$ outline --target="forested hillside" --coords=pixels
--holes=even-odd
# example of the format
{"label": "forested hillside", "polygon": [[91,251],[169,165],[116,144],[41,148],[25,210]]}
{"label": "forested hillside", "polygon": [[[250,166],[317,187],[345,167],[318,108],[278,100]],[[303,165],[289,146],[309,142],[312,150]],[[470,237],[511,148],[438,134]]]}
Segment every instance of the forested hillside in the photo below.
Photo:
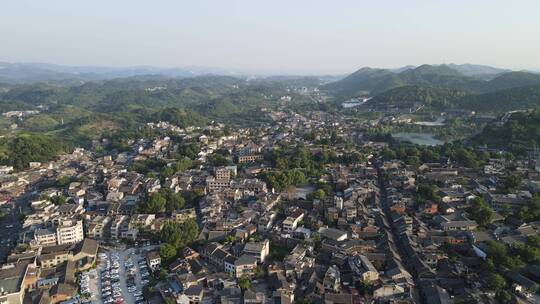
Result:
{"label": "forested hillside", "polygon": [[513,113],[507,122],[502,125],[494,124],[486,126],[482,132],[474,137],[471,142],[476,145],[486,145],[491,148],[500,148],[509,150],[515,153],[522,154],[526,153],[527,150],[540,147],[540,111],[536,110],[536,111],[520,113]]}

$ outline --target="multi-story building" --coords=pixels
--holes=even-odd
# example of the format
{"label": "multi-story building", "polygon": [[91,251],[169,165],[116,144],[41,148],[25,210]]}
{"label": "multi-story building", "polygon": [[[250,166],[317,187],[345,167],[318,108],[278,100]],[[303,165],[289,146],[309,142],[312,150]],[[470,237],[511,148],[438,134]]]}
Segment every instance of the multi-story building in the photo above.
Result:
{"label": "multi-story building", "polygon": [[214,177],[207,177],[206,182],[207,188],[209,192],[220,191],[231,187],[231,181],[227,179],[218,179]]}
{"label": "multi-story building", "polygon": [[34,238],[36,241],[38,245],[46,246],[51,245],[56,245],[57,243],[57,236],[56,231],[55,231],[51,229],[48,228],[44,229],[39,229],[34,232]]}
{"label": "multi-story building", "polygon": [[221,180],[230,180],[231,176],[231,171],[228,169],[224,167],[220,167],[215,170],[215,175],[216,179]]}
{"label": "multi-story building", "polygon": [[235,266],[235,274],[237,278],[239,278],[245,275],[249,276],[253,275],[257,266],[257,258],[251,255],[244,254],[237,259],[234,264]]}
{"label": "multi-story building", "polygon": [[80,242],[84,239],[84,235],[83,224],[81,220],[73,220],[62,220],[56,229],[57,239],[57,244],[71,244]]}
{"label": "multi-story building", "polygon": [[125,226],[127,226],[128,218],[128,217],[124,215],[119,215],[121,216],[116,216],[112,221],[110,231],[110,236],[112,240],[117,240],[121,238],[121,233]]}
{"label": "multi-story building", "polygon": [[284,220],[282,224],[284,234],[285,233],[291,234],[298,226],[298,223],[304,218],[304,214],[302,211],[298,210],[294,212]]}

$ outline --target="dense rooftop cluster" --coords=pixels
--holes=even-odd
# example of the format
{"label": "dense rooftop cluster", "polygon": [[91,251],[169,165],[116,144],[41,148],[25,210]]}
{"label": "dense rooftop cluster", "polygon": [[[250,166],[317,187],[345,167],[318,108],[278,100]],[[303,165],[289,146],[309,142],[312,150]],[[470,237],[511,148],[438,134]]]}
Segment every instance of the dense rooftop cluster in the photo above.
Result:
{"label": "dense rooftop cluster", "polygon": [[9,303],[145,302],[188,303],[489,303],[495,299],[539,299],[536,293],[540,279],[540,241],[539,154],[531,153],[525,158],[510,158],[498,151],[473,150],[459,146],[418,150],[412,145],[370,141],[353,119],[314,110],[307,115],[264,109],[264,113],[271,122],[257,127],[232,129],[220,123],[211,123],[204,127],[181,127],[169,122],[149,122],[146,127],[156,132],[148,139],[129,140],[127,149],[107,149],[107,139],[95,141],[89,149],[78,148],[49,162],[30,162],[19,172],[8,166],[1,166],[0,186],[4,216],[14,216],[15,233],[5,245],[14,249],[5,253],[5,262],[0,270],[0,300]]}

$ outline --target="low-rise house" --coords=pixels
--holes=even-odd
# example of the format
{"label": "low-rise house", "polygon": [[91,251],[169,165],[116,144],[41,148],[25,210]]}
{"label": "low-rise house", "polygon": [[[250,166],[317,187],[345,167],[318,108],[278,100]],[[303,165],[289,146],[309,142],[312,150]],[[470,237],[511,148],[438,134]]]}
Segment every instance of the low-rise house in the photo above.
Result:
{"label": "low-rise house", "polygon": [[244,254],[251,255],[255,257],[259,263],[264,263],[266,259],[266,258],[269,254],[270,247],[270,243],[268,239],[258,242],[249,242],[245,244],[244,251],[243,249]]}
{"label": "low-rise house", "polygon": [[195,286],[191,286],[184,291],[184,295],[186,295],[189,300],[189,303],[201,303],[203,300],[204,291],[202,287],[198,285],[193,285]]}
{"label": "low-rise house", "polygon": [[161,265],[161,258],[158,251],[151,251],[147,253],[146,254],[145,256],[148,267],[153,271],[156,271]]}
{"label": "low-rise house", "polygon": [[55,267],[67,261],[74,263],[75,267],[80,270],[88,269],[95,263],[98,249],[98,241],[87,238],[83,241],[76,244],[66,244],[46,247],[42,247],[41,254],[38,258],[39,265],[43,268],[50,268]]}
{"label": "low-rise house", "polygon": [[349,264],[351,268],[356,274],[360,276],[361,280],[369,282],[377,281],[379,278],[379,274],[369,259],[364,255],[357,255],[349,258]]}
{"label": "low-rise house", "polygon": [[285,219],[282,224],[284,234],[285,233],[291,234],[298,226],[298,224],[304,217],[304,212],[300,210],[297,210],[294,212]]}
{"label": "low-rise house", "polygon": [[441,223],[441,228],[445,231],[459,231],[457,230],[466,231],[470,231],[475,230],[478,226],[478,225],[475,221],[471,220],[457,220],[453,221],[450,221]]}
{"label": "low-rise house", "polygon": [[250,255],[245,254],[241,256],[234,262],[235,270],[235,274],[237,278],[239,278],[245,275],[246,275],[250,276],[254,274],[255,270],[257,267],[257,258],[251,255]]}
{"label": "low-rise house", "polygon": [[0,303],[15,304],[22,304],[25,294],[25,289],[29,286],[25,286],[25,279],[27,275],[30,265],[27,261],[26,263],[21,263],[4,265],[0,270]]}
{"label": "low-rise house", "polygon": [[323,238],[332,239],[330,240],[337,241],[342,241],[346,240],[348,236],[347,233],[338,229],[333,228],[321,227],[318,232]]}
{"label": "low-rise house", "polygon": [[402,294],[406,291],[404,288],[398,285],[394,284],[386,284],[374,290],[373,294],[373,298],[378,300],[389,299]]}
{"label": "low-rise house", "polygon": [[196,219],[196,213],[195,208],[191,208],[187,209],[179,210],[173,211],[173,212],[171,216],[173,220],[177,223],[183,223],[189,219]]}
{"label": "low-rise house", "polygon": [[340,291],[341,289],[341,275],[339,270],[337,266],[333,265],[327,269],[327,270],[325,274],[323,282],[324,290],[327,292],[332,293],[336,293]]}

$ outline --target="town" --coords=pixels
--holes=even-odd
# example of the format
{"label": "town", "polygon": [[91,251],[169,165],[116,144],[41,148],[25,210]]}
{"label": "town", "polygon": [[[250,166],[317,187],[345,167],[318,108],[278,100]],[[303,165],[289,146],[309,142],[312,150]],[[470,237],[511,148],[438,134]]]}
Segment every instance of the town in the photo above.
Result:
{"label": "town", "polygon": [[492,303],[494,299],[517,299],[524,303],[539,303],[540,257],[540,197],[540,157],[534,150],[525,157],[510,157],[502,151],[458,148],[455,157],[405,143],[394,149],[388,142],[371,140],[356,124],[345,117],[317,111],[301,114],[291,111],[264,110],[271,122],[256,127],[234,128],[214,121],[203,127],[181,127],[162,120],[145,125],[157,135],[148,139],[132,140],[125,151],[107,150],[107,137],[94,144],[95,148],[78,148],[49,162],[29,162],[22,171],[9,166],[0,167],[2,263],[0,271],[0,303],[388,303]]}

